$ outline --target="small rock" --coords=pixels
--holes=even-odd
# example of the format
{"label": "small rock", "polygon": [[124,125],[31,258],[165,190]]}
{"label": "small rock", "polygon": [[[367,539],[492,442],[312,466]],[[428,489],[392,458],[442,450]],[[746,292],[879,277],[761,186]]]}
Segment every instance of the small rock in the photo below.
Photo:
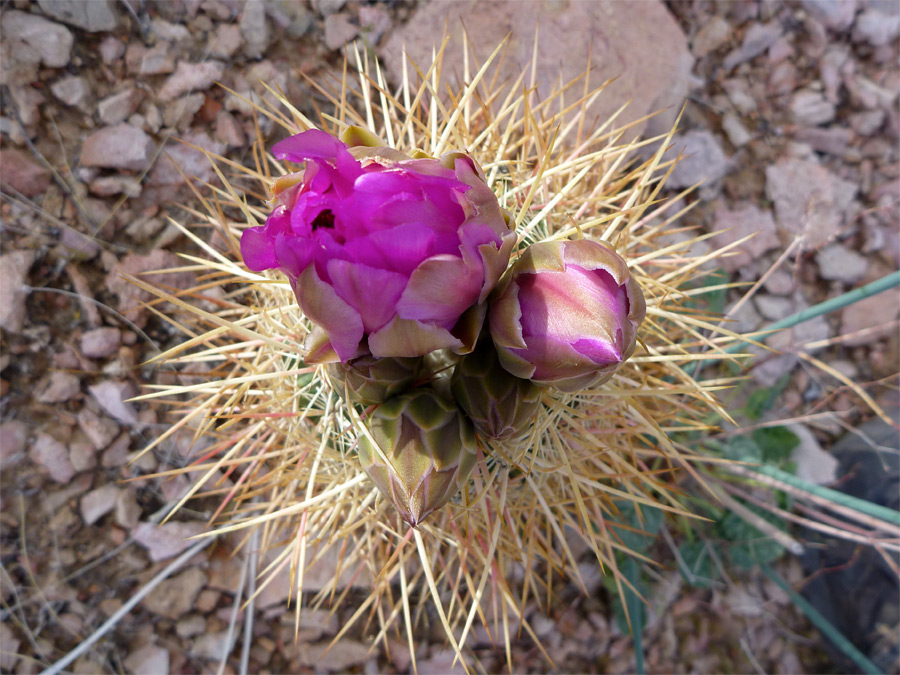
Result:
{"label": "small rock", "polygon": [[819,267],[820,276],[826,280],[839,281],[849,284],[855,283],[864,277],[868,266],[868,259],[838,243],[834,243],[820,250],[816,255],[816,261]]}
{"label": "small rock", "polygon": [[[222,631],[213,633],[206,633],[191,642],[190,653],[192,657],[214,661],[221,661],[230,653],[234,646],[237,636],[237,631],[233,632],[229,641],[229,631]],[[343,646],[336,646],[335,650],[340,651]]]}
{"label": "small rock", "polygon": [[68,484],[75,475],[75,471],[69,460],[68,453],[64,445],[46,433],[39,432],[29,450],[29,454],[33,461],[47,469],[52,479],[61,484]]}
{"label": "small rock", "polygon": [[326,47],[331,50],[336,50],[341,48],[348,42],[353,40],[359,34],[359,27],[353,24],[350,20],[349,16],[343,13],[338,13],[327,16],[324,21],[325,29],[325,34],[324,38]]}
{"label": "small rock", "polygon": [[91,443],[82,441],[74,441],[69,446],[69,458],[72,465],[76,472],[80,473],[92,469],[97,466],[97,461],[95,449]]}
{"label": "small rock", "polygon": [[138,171],[146,168],[153,154],[154,142],[144,131],[123,123],[110,127],[106,127],[91,134],[83,144],[81,156],[80,166],[112,168]]}
{"label": "small rock", "polygon": [[[329,650],[327,644],[310,645],[304,644],[299,645],[297,657],[302,666],[314,667],[317,671],[340,672],[345,672],[353,666],[364,663],[369,656],[369,646],[359,642],[346,639],[341,641],[339,645]],[[452,658],[450,658],[433,668],[424,663],[418,663],[419,671],[425,673],[438,673],[447,674],[455,672],[449,668]],[[464,670],[460,667],[459,672],[464,674]]]}
{"label": "small rock", "polygon": [[20,192],[28,197],[34,197],[43,194],[47,189],[50,183],[50,172],[25,152],[15,149],[0,150],[0,183]]}
{"label": "small rock", "polygon": [[117,424],[105,417],[101,417],[89,408],[85,407],[78,413],[78,422],[79,426],[93,444],[96,450],[102,450],[110,444],[119,432],[119,428]]}
{"label": "small rock", "polygon": [[[163,287],[183,289],[190,287],[194,282],[194,274],[186,272],[156,274],[148,277],[143,273],[177,267],[182,265],[181,259],[166,251],[158,249],[146,255],[130,254],[113,266],[104,282],[107,290],[119,296],[119,309],[129,320],[134,321],[140,326],[146,321],[144,303],[153,298],[149,292],[139,288],[121,275],[137,276],[151,284],[157,283]],[[173,153],[179,148],[173,148]]]}
{"label": "small rock", "polygon": [[239,22],[240,31],[245,41],[244,52],[248,57],[256,59],[262,57],[271,39],[270,33],[265,14],[265,3],[261,0],[249,0],[245,4]]}
{"label": "small rock", "polygon": [[127,464],[129,460],[129,451],[131,443],[131,435],[126,431],[118,435],[104,451],[101,460],[101,466],[109,468],[123,466]]}
{"label": "small rock", "polygon": [[88,390],[93,397],[104,411],[119,422],[130,425],[138,424],[138,416],[133,404],[124,400],[134,395],[130,384],[126,382],[105,381],[94,385],[89,386]]}
{"label": "small rock", "polygon": [[163,41],[149,49],[138,43],[131,44],[126,51],[125,57],[128,71],[142,75],[155,75],[171,73],[175,68],[175,62],[169,51],[170,47],[169,43]]}
{"label": "small rock", "polygon": [[795,475],[800,479],[819,485],[825,485],[833,482],[837,477],[838,460],[828,452],[823,449],[816,438],[806,426],[801,424],[792,424],[787,427],[800,439],[800,443],[793,451],[789,460],[796,465]]}
{"label": "small rock", "polygon": [[781,28],[777,21],[764,24],[754,23],[745,32],[741,47],[729,53],[725,58],[723,63],[725,70],[729,71],[741,64],[754,58],[769,48],[782,34]]}
{"label": "small rock", "polygon": [[731,143],[736,147],[741,147],[747,144],[752,138],[750,133],[743,124],[738,116],[733,113],[729,112],[722,117],[722,128]]}
{"label": "small rock", "polygon": [[826,100],[822,93],[802,88],[795,93],[791,103],[791,110],[794,120],[798,124],[806,126],[816,126],[830,122],[835,119],[836,109],[834,104]]}
{"label": "small rock", "polygon": [[798,141],[808,144],[816,151],[839,157],[843,157],[854,138],[853,130],[840,127],[831,126],[826,128],[801,128],[796,131],[794,138]]}
{"label": "small rock", "polygon": [[157,673],[169,673],[170,658],[167,650],[162,647],[156,645],[148,644],[133,651],[125,658],[124,663],[125,669],[135,675],[147,675]]}
{"label": "small rock", "polygon": [[780,296],[791,295],[795,289],[794,281],[791,273],[783,268],[778,268],[770,274],[764,283],[764,287],[769,293]]}
{"label": "small rock", "polygon": [[194,90],[204,90],[208,88],[216,81],[221,79],[224,72],[225,64],[220,61],[211,60],[198,63],[179,62],[175,71],[165,82],[158,96],[159,100],[165,102],[171,101],[184,94]]}
{"label": "small rock", "polygon": [[229,147],[234,148],[242,147],[246,142],[246,138],[243,129],[231,113],[221,109],[216,116],[215,137],[224,144]]}
{"label": "small rock", "polygon": [[733,303],[726,308],[725,315],[727,319],[726,326],[731,330],[738,333],[747,333],[752,332],[758,329],[762,323],[762,319],[752,302],[745,302],[736,312],[732,312],[737,303]]}
{"label": "small rock", "polygon": [[175,620],[193,609],[195,600],[206,583],[206,575],[199,567],[192,567],[176,576],[162,582],[143,599],[142,604],[150,611],[170,619]]}
{"label": "small rock", "polygon": [[80,347],[83,355],[89,358],[106,358],[116,353],[121,343],[121,330],[111,327],[102,327],[87,332],[82,335]]}
{"label": "small rock", "polygon": [[[186,522],[176,521],[159,525],[152,523],[140,523],[132,531],[132,535],[138,543],[146,549],[152,561],[156,562],[173,557],[181,553],[195,543],[187,538],[198,535],[206,531],[205,525],[198,522]],[[204,586],[207,581],[204,574]]]}
{"label": "small rock", "polygon": [[21,642],[6,622],[0,623],[0,668],[3,672],[12,673],[19,659],[19,647]]}
{"label": "small rock", "polygon": [[38,401],[45,404],[60,403],[70,400],[80,393],[80,382],[78,377],[73,374],[61,372],[52,372],[46,382],[45,386],[39,388]]}
{"label": "small rock", "polygon": [[0,470],[10,467],[18,463],[21,459],[24,453],[28,437],[28,428],[23,422],[16,420],[10,420],[5,422],[0,423]]}
{"label": "small rock", "polygon": [[183,638],[190,638],[205,632],[207,625],[206,619],[202,616],[197,614],[192,614],[180,619],[176,624],[175,630],[178,635]]}
{"label": "small rock", "polygon": [[719,258],[719,265],[732,273],[750,265],[768,251],[780,247],[775,223],[770,211],[761,209],[752,203],[745,203],[732,210],[725,207],[724,203],[720,201],[715,210],[715,230],[722,230],[712,237],[712,243],[720,248],[751,234],[756,234],[737,249],[730,252],[735,255]]}
{"label": "small rock", "polygon": [[669,188],[680,189],[705,181],[707,185],[713,185],[723,177],[728,172],[728,161],[716,136],[707,130],[693,130],[673,139],[671,153],[681,153],[682,157],[672,171],[666,184]]}
{"label": "small rock", "polygon": [[126,487],[118,492],[115,508],[115,521],[117,525],[126,529],[130,530],[135,527],[138,523],[142,514],[142,510],[137,500],[137,494],[134,488],[130,487]]}
{"label": "small rock", "polygon": [[136,178],[128,176],[103,176],[90,182],[89,189],[92,194],[99,196],[105,197],[123,194],[132,197],[140,197],[142,190],[141,182]]}
{"label": "small rock", "polygon": [[888,45],[900,35],[900,15],[887,15],[876,9],[869,8],[857,16],[853,32],[853,41],[858,42],[864,42],[874,47],[878,47]]}
{"label": "small rock", "polygon": [[108,484],[93,490],[84,495],[81,499],[80,506],[83,521],[86,525],[90,526],[115,508],[120,491],[115,485]]}
{"label": "small rock", "polygon": [[210,36],[207,46],[207,50],[211,56],[222,59],[230,59],[240,49],[243,44],[243,40],[240,27],[233,24],[220,24]]}
{"label": "small rock", "polygon": [[874,135],[879,131],[883,124],[885,119],[885,111],[882,109],[876,109],[855,113],[849,115],[849,122],[854,131],[862,136],[870,136]]}
{"label": "small rock", "polygon": [[158,218],[143,217],[138,219],[126,226],[126,231],[128,235],[138,243],[146,243],[162,229],[165,225],[164,221]]}
{"label": "small rock", "polygon": [[175,128],[181,131],[185,131],[191,124],[196,114],[203,106],[206,99],[205,95],[201,93],[197,93],[184,96],[168,104],[163,112],[163,122],[168,127]]}
{"label": "small rock", "polygon": [[125,52],[125,44],[120,40],[113,36],[107,36],[101,42],[98,48],[101,58],[106,65],[112,65],[122,58]]}
{"label": "small rock", "polygon": [[16,10],[5,10],[0,23],[4,40],[9,40],[10,51],[21,59],[25,53],[30,55],[35,62],[39,62],[50,68],[60,68],[68,65],[74,40],[72,33],[65,27],[36,15]]}
{"label": "small rock", "polygon": [[377,46],[383,35],[392,27],[392,19],[389,13],[380,5],[362,5],[358,11],[358,16],[360,27],[360,31],[365,35],[367,43],[372,46]]}
{"label": "small rock", "polygon": [[[181,136],[182,143],[167,145],[166,157],[161,157],[152,170],[150,177],[151,184],[156,186],[173,185],[183,185],[184,181],[183,175],[193,176],[203,181],[212,180],[215,174],[206,155],[191,147],[187,143],[206,150],[212,154],[221,154],[225,149],[221,143],[212,140],[205,131],[197,131],[192,129]],[[183,174],[176,169],[176,165],[180,168]]]}
{"label": "small rock", "polygon": [[841,334],[846,335],[859,332],[866,331],[864,334],[843,340],[842,344],[851,347],[866,345],[876,342],[886,334],[896,333],[896,326],[891,324],[900,314],[900,296],[895,288],[891,290],[866,298],[844,308],[841,314]]}
{"label": "small rock", "polygon": [[21,332],[24,324],[26,312],[26,284],[28,272],[34,260],[34,253],[30,251],[13,251],[0,256],[0,329],[14,333]]}
{"label": "small rock", "polygon": [[[427,673],[440,673],[443,675],[464,675],[467,671],[455,657],[455,653],[453,650],[436,647],[431,652],[428,659],[417,659],[417,668],[420,672]],[[455,666],[451,665],[455,662]]]}
{"label": "small rock", "polygon": [[188,41],[192,38],[189,30],[186,26],[179,24],[171,23],[159,17],[154,17],[150,23],[150,30],[158,39],[174,42]]}
{"label": "small rock", "polygon": [[792,93],[796,88],[798,71],[795,65],[789,61],[784,61],[773,68],[768,78],[767,85],[769,94],[773,96],[780,96]]}
{"label": "small rock", "polygon": [[52,84],[50,88],[54,96],[60,101],[66,105],[72,107],[81,107],[91,95],[87,82],[82,77],[76,76],[67,76]]}
{"label": "small rock", "polygon": [[112,31],[117,27],[118,21],[111,0],[92,0],[88,2],[81,0],[38,0],[38,4],[44,12],[63,22],[89,32]]}
{"label": "small rock", "polygon": [[744,78],[733,78],[722,82],[722,86],[729,100],[738,112],[744,115],[748,115],[757,111],[757,102],[756,98],[750,90],[750,86]]}
{"label": "small rock", "polygon": [[691,45],[691,50],[695,57],[701,58],[714,51],[728,42],[732,33],[731,25],[722,17],[717,15],[713,15],[700,27]]}
{"label": "small rock", "polygon": [[763,293],[759,293],[754,298],[755,303],[758,310],[762,317],[769,321],[776,321],[785,318],[795,311],[795,303],[791,298],[779,296],[775,296]]}
{"label": "small rock", "polygon": [[120,123],[124,121],[136,111],[143,97],[142,93],[136,88],[130,87],[120,92],[112,95],[102,100],[97,107],[98,115],[101,122],[106,125],[112,126]]}
{"label": "small rock", "polygon": [[847,30],[853,23],[857,8],[857,0],[801,0],[802,7],[811,15],[821,22],[828,28],[837,31]]}

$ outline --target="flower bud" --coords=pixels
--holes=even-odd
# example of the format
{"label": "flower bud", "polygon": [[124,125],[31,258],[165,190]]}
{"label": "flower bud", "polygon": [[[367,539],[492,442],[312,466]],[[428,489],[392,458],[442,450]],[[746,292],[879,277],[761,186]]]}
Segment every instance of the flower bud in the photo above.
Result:
{"label": "flower bud", "polygon": [[515,377],[501,366],[492,341],[488,338],[480,341],[472,353],[463,357],[454,370],[451,382],[452,393],[456,401],[475,426],[477,432],[485,437],[500,440],[513,439],[523,434],[527,430],[535,416],[541,403],[541,389],[529,381]]}
{"label": "flower bud", "polygon": [[646,306],[640,287],[630,275],[625,261],[606,243],[583,239],[574,241],[554,241],[537,243],[529,247],[510,269],[502,282],[503,287],[489,307],[490,332],[503,367],[515,376],[569,392],[604,383],[634,353],[637,329],[645,316]]}
{"label": "flower bud", "polygon": [[369,434],[379,448],[374,448],[366,434],[360,436],[358,453],[361,467],[398,510],[402,518],[414,527],[432,512],[444,505],[465,486],[475,465],[476,449],[474,430],[453,402],[427,389],[418,389],[412,392],[392,398],[376,409],[368,421]]}
{"label": "flower bud", "polygon": [[343,363],[332,363],[325,366],[339,394],[344,394],[345,387],[353,401],[365,406],[382,403],[388,399],[404,392],[421,376],[423,368],[422,358],[377,358],[371,355],[364,355]]}
{"label": "flower bud", "polygon": [[377,357],[413,357],[448,348],[466,354],[480,331],[483,312],[466,313],[485,301],[506,268],[516,238],[508,219],[475,160],[461,153],[451,153],[440,158],[411,158],[382,144],[368,131],[351,127],[341,140],[314,128],[277,143],[271,150],[277,158],[303,164],[300,170],[277,179],[273,187],[275,207],[263,226],[247,228],[241,236],[241,253],[248,268],[255,271],[279,268],[287,275],[303,313],[326,333],[332,350],[343,363],[366,351]]}

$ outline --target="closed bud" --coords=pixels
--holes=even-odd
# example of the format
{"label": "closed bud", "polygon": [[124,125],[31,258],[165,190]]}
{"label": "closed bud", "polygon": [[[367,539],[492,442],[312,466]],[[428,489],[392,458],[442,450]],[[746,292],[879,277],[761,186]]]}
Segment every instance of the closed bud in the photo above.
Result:
{"label": "closed bud", "polygon": [[346,363],[331,363],[326,367],[333,384],[342,395],[347,390],[352,401],[365,406],[381,403],[404,392],[422,375],[422,358],[377,358],[371,355],[365,355],[350,360]]}
{"label": "closed bud", "polygon": [[489,338],[480,341],[472,353],[464,357],[455,368],[451,382],[452,393],[456,401],[475,426],[477,432],[485,437],[498,440],[514,439],[527,431],[539,408],[541,401],[541,389],[531,382],[514,376],[502,367],[492,342]]}
{"label": "closed bud", "polygon": [[531,245],[510,269],[502,283],[504,288],[491,303],[489,314],[490,331],[503,367],[514,375],[565,391],[572,392],[605,382],[634,353],[638,325],[644,320],[646,307],[641,288],[631,276],[624,260],[605,243],[584,239],[573,241],[550,241]]}
{"label": "closed bud", "polygon": [[410,525],[415,526],[431,513],[444,505],[464,488],[475,465],[476,447],[474,430],[454,402],[426,389],[418,390],[392,398],[376,409],[368,421],[369,434],[378,447],[374,447],[365,433],[359,440],[359,460],[362,468]]}

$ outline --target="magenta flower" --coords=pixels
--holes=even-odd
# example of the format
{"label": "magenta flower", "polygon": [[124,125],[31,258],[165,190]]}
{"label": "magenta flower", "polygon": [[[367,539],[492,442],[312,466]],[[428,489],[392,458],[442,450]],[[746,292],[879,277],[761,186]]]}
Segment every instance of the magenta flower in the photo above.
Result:
{"label": "magenta flower", "polygon": [[489,311],[490,331],[503,367],[515,376],[566,391],[575,391],[607,381],[619,366],[634,353],[637,328],[644,318],[646,307],[640,287],[630,275],[624,260],[603,242],[584,240],[542,242],[529,247],[510,269],[502,291],[491,303]]}
{"label": "magenta flower", "polygon": [[[494,194],[487,186],[479,166],[470,158],[457,152],[438,159],[412,159],[387,147],[349,146],[326,132],[311,129],[274,145],[275,157],[306,164],[300,171],[277,180],[274,187],[276,207],[263,226],[246,229],[240,241],[244,261],[252,271],[280,268],[288,277],[303,312],[326,333],[336,355],[342,362],[367,351],[377,357],[413,357],[444,348],[466,351],[480,327],[483,311],[469,312],[479,326],[460,320],[469,309],[482,304],[506,268],[515,237]],[[368,144],[372,134],[351,128],[344,138]]]}

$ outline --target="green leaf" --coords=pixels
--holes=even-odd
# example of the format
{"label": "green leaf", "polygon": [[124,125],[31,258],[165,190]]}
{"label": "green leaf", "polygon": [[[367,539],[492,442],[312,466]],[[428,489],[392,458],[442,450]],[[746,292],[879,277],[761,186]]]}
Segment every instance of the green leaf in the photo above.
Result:
{"label": "green leaf", "polygon": [[744,412],[750,420],[754,420],[758,419],[766,412],[772,409],[777,399],[788,385],[790,376],[786,372],[771,388],[766,388],[758,389],[752,392],[744,409]]}
{"label": "green leaf", "polygon": [[762,451],[762,458],[764,462],[777,464],[779,465],[790,457],[791,453],[800,443],[800,439],[791,431],[784,426],[755,429],[752,434],[753,439]]}
{"label": "green leaf", "polygon": [[629,527],[615,527],[616,532],[620,538],[624,546],[639,553],[649,548],[655,539],[663,520],[663,512],[659,509],[642,505],[637,507],[634,501],[626,500],[619,500],[615,503],[620,512],[620,517],[610,522],[614,527],[617,522]]}
{"label": "green leaf", "polygon": [[709,587],[718,576],[712,561],[712,555],[709,542],[705,541],[695,540],[693,541],[685,541],[679,548],[679,554],[684,564],[679,566],[682,575],[690,586],[705,588]]}
{"label": "green leaf", "polygon": [[737,436],[730,439],[723,449],[723,456],[728,459],[738,461],[758,464],[762,462],[763,458],[763,453],[758,445],[752,439],[745,436]]}

